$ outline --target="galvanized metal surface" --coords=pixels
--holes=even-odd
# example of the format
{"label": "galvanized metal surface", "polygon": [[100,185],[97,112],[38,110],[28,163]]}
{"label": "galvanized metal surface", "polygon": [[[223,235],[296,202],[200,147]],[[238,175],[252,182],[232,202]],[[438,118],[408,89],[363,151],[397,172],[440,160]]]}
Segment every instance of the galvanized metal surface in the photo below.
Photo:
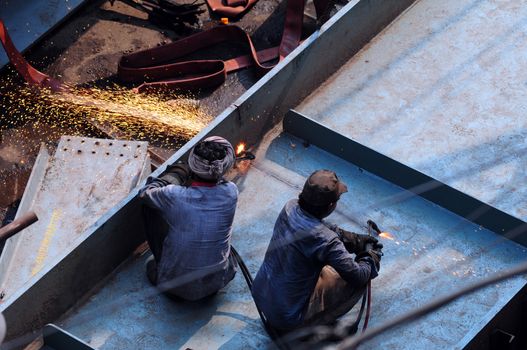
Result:
{"label": "galvanized metal surface", "polygon": [[40,173],[45,169],[42,179],[37,187],[28,186],[28,197],[33,199],[30,208],[37,213],[39,221],[19,234],[16,245],[7,245],[0,261],[1,272],[0,288],[7,299],[58,256],[72,249],[73,244],[86,229],[130,192],[144,177],[144,166],[148,163],[147,142],[137,142],[95,139],[79,137],[63,136],[55,154],[45,165],[35,168],[35,173]]}
{"label": "galvanized metal surface", "polygon": [[[236,216],[234,242],[254,274],[260,263],[279,209],[287,199],[295,196],[305,176],[315,167],[332,167],[354,188],[343,199],[341,208],[333,219],[352,229],[357,227],[348,221],[352,215],[362,222],[369,217],[381,223],[384,228],[396,234],[398,242],[386,242],[386,252],[380,277],[374,283],[374,305],[372,324],[421,304],[438,294],[447,293],[452,289],[489,272],[505,268],[526,257],[523,248],[448,212],[418,197],[405,195],[400,189],[313,148],[306,150],[301,149],[301,141],[285,137],[276,139],[268,149],[262,145],[257,155],[261,160],[239,184],[242,189],[239,207],[252,209]],[[250,300],[241,276],[237,277],[207,310],[169,303],[162,297],[154,297],[143,290],[148,283],[142,274],[142,261],[132,261],[117,274],[112,282],[81,309],[63,322],[67,329],[84,339],[105,346],[128,346],[140,342],[152,347],[201,345],[210,334],[212,340],[204,347],[219,347],[243,343],[242,334],[234,333],[231,318],[218,323],[231,325],[228,329],[200,323],[214,308],[222,310],[229,297],[238,298],[238,308],[232,317],[249,316],[246,326],[252,330],[259,323],[254,307],[247,306],[239,300]],[[280,119],[282,114],[324,78],[326,63],[341,53],[343,58],[362,46],[360,41],[368,39],[368,28],[348,19],[355,15],[367,22],[375,21],[382,12],[382,6],[370,6],[376,2],[360,1],[361,6],[349,5],[347,11],[314,36],[221,115],[212,124],[172,157],[170,163],[182,158],[192,145],[207,134],[220,133],[235,142],[247,138],[251,144],[258,142],[261,133],[255,132]],[[416,324],[379,338],[370,348],[408,348],[408,341],[416,342],[411,348],[442,348],[463,347],[525,284],[524,279],[520,278],[479,292]],[[107,223],[120,227],[127,213],[136,213],[132,195],[115,209],[120,218],[104,217]],[[114,297],[130,306],[130,314],[124,308],[110,309],[111,303],[101,303]],[[188,334],[182,341],[170,338],[177,326],[187,330]],[[317,62],[324,71],[320,73],[306,70],[306,62]],[[342,43],[342,37],[349,37],[351,45],[340,52],[336,43]],[[131,303],[123,296],[127,290],[137,291]],[[124,276],[139,276],[140,287]],[[185,316],[180,319],[164,309],[172,311],[178,310]],[[399,57],[380,52],[374,57]],[[313,38],[325,35],[327,40],[317,41]],[[251,342],[264,336],[252,334]],[[328,42],[333,42],[333,51],[328,51]],[[104,312],[107,322],[97,317]],[[393,202],[394,198],[405,198],[402,202]],[[416,151],[416,146],[408,147],[409,152]],[[255,197],[263,202],[255,206]],[[137,329],[137,324],[151,329]],[[158,318],[167,323],[154,323]],[[262,193],[261,188],[273,189]],[[100,231],[107,231],[107,227],[101,226]],[[383,142],[391,142],[384,135]],[[118,336],[117,330],[126,332]],[[383,50],[394,48],[386,45]],[[131,328],[122,327],[123,322]],[[127,322],[135,317],[136,322]]]}
{"label": "galvanized metal surface", "polygon": [[[194,144],[210,134],[220,134],[235,143],[243,139],[251,146],[259,142],[261,137],[270,126],[280,120],[284,113],[325,79],[410,4],[413,0],[386,1],[382,0],[357,0],[349,3],[274,69],[264,77],[218,117],[206,128],[171,157],[155,174],[163,172],[167,165],[183,158]],[[135,197],[138,191],[132,191],[127,197],[105,214],[79,238],[73,251],[59,256],[47,267],[14,295],[12,299],[0,304],[0,311],[4,313],[9,325],[7,339],[14,339],[9,343],[24,344],[31,340],[31,335],[26,334],[28,329],[37,329],[61,315],[128,256],[139,243],[144,239],[140,208]],[[315,70],[303,69],[304,66],[319,67]],[[346,37],[350,41],[342,42],[341,37]],[[79,269],[83,271],[82,277],[78,273]]]}
{"label": "galvanized metal surface", "polygon": [[524,221],[527,220],[527,142],[526,94],[527,64],[525,53],[527,49],[527,1],[464,0],[446,1],[420,0],[374,39],[296,109],[363,144]]}
{"label": "galvanized metal surface", "polygon": [[[243,257],[249,257],[249,267],[254,273],[258,266],[269,237],[271,226],[283,201],[294,196],[312,166],[334,167],[339,173],[346,173],[343,179],[349,183],[364,184],[370,189],[365,194],[356,189],[343,198],[344,208],[359,216],[361,221],[371,215],[373,219],[383,223],[385,228],[397,234],[400,245],[388,241],[381,277],[375,281],[380,288],[375,288],[374,297],[379,303],[372,320],[372,325],[400,311],[404,311],[427,300],[437,293],[445,293],[456,286],[491,270],[504,268],[526,257],[521,248],[471,224],[419,198],[411,198],[402,203],[386,207],[378,204],[378,199],[409,197],[400,194],[400,190],[383,181],[370,176],[369,181],[360,181],[361,176],[369,176],[357,170],[350,170],[346,163],[334,159],[323,152],[299,151],[301,142],[294,139],[283,138],[284,142],[277,141],[269,149],[269,163],[258,164],[262,175],[258,176],[258,169],[253,169],[240,185],[245,188],[240,199],[240,206],[252,206],[251,212],[237,219],[235,241]],[[481,292],[469,298],[462,304],[455,304],[439,315],[439,319],[427,319],[426,327],[412,326],[409,331],[405,329],[379,339],[383,344],[374,344],[370,347],[408,347],[408,339],[423,342],[414,347],[453,348],[445,339],[458,339],[461,345],[476,332],[479,324],[494,316],[510,297],[525,283],[521,278]],[[265,90],[254,91],[253,103],[244,104],[250,94],[238,101],[244,105],[239,109],[231,108],[224,114],[223,118],[199,135],[194,142],[206,133],[222,130],[234,140],[238,140],[254,126],[249,118],[267,120],[270,112],[257,105],[258,97],[265,96]],[[112,328],[107,333],[99,333],[102,344],[110,344],[114,329],[127,330],[129,338],[121,339],[123,345],[138,344],[154,344],[156,340],[150,335],[137,339],[137,329],[121,327],[122,323],[138,313],[131,312],[108,321]],[[201,326],[197,322],[203,340],[212,333],[215,337],[210,344],[244,344],[232,335],[233,343],[221,336],[214,327]],[[268,89],[273,97],[265,102],[268,107],[281,101],[280,108],[289,108],[290,95],[277,96],[282,90]],[[123,272],[113,281],[125,284],[124,276],[134,276],[142,270],[141,261],[132,263],[136,271]],[[264,204],[254,209],[255,188],[273,188],[262,196]],[[127,198],[115,211],[134,213],[132,198]],[[168,313],[159,310],[167,305],[157,300],[147,310],[156,310],[159,317]],[[240,275],[229,287],[246,294]],[[257,317],[254,309],[235,314],[251,315],[251,327],[256,327]],[[102,218],[111,225],[126,220],[126,216],[111,220],[111,214]],[[154,325],[153,318],[146,313],[141,324]],[[199,317],[195,307],[187,307],[187,315]],[[269,80],[262,82],[260,87],[272,86],[274,76]],[[126,289],[116,286],[117,296],[121,297]],[[174,156],[173,161],[183,155],[190,145]],[[198,336],[181,345],[192,344],[198,340]],[[114,293],[104,294],[104,290],[99,294],[105,297],[114,297]],[[89,319],[81,319],[82,323],[89,327]],[[244,124],[244,129],[237,130],[238,123]],[[404,239],[412,240],[413,244],[404,244]],[[240,237],[247,243],[240,247]],[[226,295],[219,294],[218,298],[226,298],[230,293]],[[256,232],[254,237],[244,232]],[[286,84],[291,75],[279,85]],[[444,327],[446,322],[450,322],[451,327]],[[182,324],[191,324],[188,318]],[[173,333],[174,327],[165,327]],[[232,320],[218,323],[229,324]],[[100,230],[109,230],[103,225]],[[81,329],[78,323],[72,326]],[[337,215],[335,219],[345,221]],[[256,217],[262,219],[255,224]],[[351,193],[356,197],[349,200]],[[130,280],[128,287],[134,287]],[[102,313],[112,309],[104,308]],[[269,173],[283,178],[272,177]],[[394,343],[398,339],[404,343]],[[409,220],[401,224],[402,219]]]}
{"label": "galvanized metal surface", "polygon": [[331,153],[355,164],[360,167],[377,175],[390,182],[427,199],[434,203],[498,234],[502,235],[527,247],[527,223],[476,199],[426,175],[348,138],[334,130],[330,129],[314,120],[291,109],[284,119],[284,129],[288,132]]}
{"label": "galvanized metal surface", "polygon": [[[490,273],[509,267],[527,258],[525,248],[463,219],[419,197],[405,195],[406,191],[313,146],[305,148],[301,140],[281,133],[278,127],[256,151],[256,160],[245,175],[238,178],[238,185],[241,191],[234,224],[233,242],[254,275],[262,261],[277,215],[286,201],[297,196],[306,177],[315,169],[331,168],[348,184],[349,192],[343,196],[336,211],[329,219],[345,228],[360,231],[368,218],[375,220],[386,230],[395,235],[395,241],[384,240],[385,252],[380,276],[373,282],[374,292],[371,325],[376,324]],[[230,349],[261,348],[270,343],[261,325],[249,292],[240,274],[214,298],[204,303],[179,303],[157,294],[145,277],[144,256],[123,265],[103,289],[59,324],[68,331],[100,349],[122,349],[136,347],[144,349],[199,348],[219,348]],[[428,317],[420,322],[381,336],[367,346],[373,348],[460,348],[479,331],[481,322],[493,317],[525,284],[525,278],[517,278],[471,295]],[[244,172],[246,164],[241,164],[238,170]]]}
{"label": "galvanized metal surface", "polygon": [[[84,1],[80,0],[53,0],[49,1],[31,0],[26,1],[0,0],[0,19],[3,20],[15,45],[19,51],[24,51],[45,34],[58,24],[74,10],[80,6]],[[9,61],[4,51],[0,48],[0,69]]]}

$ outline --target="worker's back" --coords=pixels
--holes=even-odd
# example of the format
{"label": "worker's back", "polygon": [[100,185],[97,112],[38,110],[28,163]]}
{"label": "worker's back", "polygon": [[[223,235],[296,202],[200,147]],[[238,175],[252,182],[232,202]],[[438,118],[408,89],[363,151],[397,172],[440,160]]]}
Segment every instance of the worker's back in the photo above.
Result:
{"label": "worker's back", "polygon": [[292,324],[299,324],[302,320],[303,312],[317,281],[323,264],[316,256],[317,248],[324,249],[326,239],[321,239],[314,233],[327,229],[320,220],[309,216],[302,212],[295,199],[288,202],[283,209],[276,222],[272,238],[266,253],[264,261],[254,281],[252,293],[256,303],[274,325],[283,328]]}
{"label": "worker's back", "polygon": [[218,290],[228,283],[233,278],[235,271],[229,261],[231,228],[237,202],[238,192],[236,185],[231,182],[223,182],[213,186],[191,186],[187,187],[174,185],[165,187],[166,196],[172,200],[163,203],[162,214],[169,226],[169,231],[163,243],[162,253],[158,268],[158,283],[169,289],[171,293],[189,300],[199,299]]}

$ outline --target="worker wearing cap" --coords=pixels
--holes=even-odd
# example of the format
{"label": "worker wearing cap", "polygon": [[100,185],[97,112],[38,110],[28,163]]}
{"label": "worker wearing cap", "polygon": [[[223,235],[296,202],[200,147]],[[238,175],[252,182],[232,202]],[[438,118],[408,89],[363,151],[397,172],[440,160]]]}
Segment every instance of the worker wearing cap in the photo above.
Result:
{"label": "worker wearing cap", "polygon": [[[298,199],[293,199],[287,202],[278,217],[263,263],[258,272],[253,284],[252,293],[256,304],[266,317],[271,326],[278,330],[288,331],[305,326],[331,323],[350,310],[363,294],[368,281],[377,276],[380,265],[380,246],[375,238],[367,235],[361,235],[346,231],[321,221],[333,212],[341,195],[347,191],[346,185],[340,181],[334,172],[327,170],[317,170],[308,178]],[[374,245],[376,250],[367,250],[368,243]]]}
{"label": "worker wearing cap", "polygon": [[235,274],[235,264],[230,252],[231,229],[238,197],[238,190],[236,184],[224,180],[223,176],[235,163],[235,154],[232,145],[222,137],[212,136],[199,143],[189,152],[188,165],[178,164],[169,168],[161,178],[150,179],[147,184],[140,192],[140,196],[150,208],[154,208],[163,220],[154,220],[152,210],[146,215],[147,229],[147,240],[154,256],[147,263],[147,275],[150,281],[168,294],[187,300],[197,300],[214,294],[232,280]]}

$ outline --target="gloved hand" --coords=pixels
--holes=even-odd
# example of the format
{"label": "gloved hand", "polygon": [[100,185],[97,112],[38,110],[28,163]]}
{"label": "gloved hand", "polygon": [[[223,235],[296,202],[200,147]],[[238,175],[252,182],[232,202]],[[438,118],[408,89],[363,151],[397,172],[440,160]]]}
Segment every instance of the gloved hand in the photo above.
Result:
{"label": "gloved hand", "polygon": [[369,260],[370,257],[373,261],[377,271],[377,273],[380,269],[380,264],[381,258],[383,254],[382,252],[382,248],[374,248],[376,249],[372,249],[358,253],[354,261]]}
{"label": "gloved hand", "polygon": [[357,254],[367,250],[367,245],[371,244],[371,248],[379,244],[377,239],[374,237],[369,235],[359,234],[353,232],[347,231],[337,227],[336,231],[343,243],[346,248],[350,253]]}
{"label": "gloved hand", "polygon": [[191,175],[190,169],[187,164],[182,163],[178,163],[173,165],[168,166],[166,170],[160,177],[160,179],[166,181],[171,184],[180,185],[185,186],[189,182]]}

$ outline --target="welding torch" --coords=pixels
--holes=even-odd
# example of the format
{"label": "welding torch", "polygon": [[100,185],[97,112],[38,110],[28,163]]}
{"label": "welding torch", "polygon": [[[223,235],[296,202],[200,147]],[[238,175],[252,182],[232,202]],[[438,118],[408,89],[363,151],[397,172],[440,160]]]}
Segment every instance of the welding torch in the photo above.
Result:
{"label": "welding torch", "polygon": [[238,156],[237,155],[236,160],[253,160],[255,159],[255,155],[252,153],[248,151],[244,151],[243,154],[244,155]]}
{"label": "welding torch", "polygon": [[368,227],[369,231],[372,230],[374,230],[379,236],[381,233],[381,231],[378,226],[373,220],[369,219],[367,222]]}
{"label": "welding torch", "polygon": [[[362,332],[365,332],[368,326],[369,321],[371,312],[372,295],[371,288],[371,280],[369,280],[367,286],[366,292],[367,304],[365,319],[363,325]],[[368,235],[372,236],[372,229],[378,236],[382,233],[378,226],[373,220],[369,219],[367,222],[368,231]],[[373,250],[379,255],[383,256],[382,248],[383,248],[382,244],[378,243],[377,244],[369,243],[365,246],[366,251]],[[358,327],[358,322],[357,325]]]}
{"label": "welding torch", "polygon": [[239,142],[235,148],[235,154],[236,158],[234,158],[238,161],[243,160],[253,160],[255,159],[255,155],[251,152],[246,149],[246,143],[242,141],[240,142]]}
{"label": "welding torch", "polygon": [[[378,226],[373,220],[369,219],[367,222],[368,234],[370,236],[372,236],[372,231],[374,231],[375,232],[377,236],[381,236],[382,231],[380,230]],[[383,255],[382,251],[383,245],[379,243],[378,243],[374,245],[373,243],[368,243],[366,246],[366,251],[371,250],[376,250],[382,257]]]}

